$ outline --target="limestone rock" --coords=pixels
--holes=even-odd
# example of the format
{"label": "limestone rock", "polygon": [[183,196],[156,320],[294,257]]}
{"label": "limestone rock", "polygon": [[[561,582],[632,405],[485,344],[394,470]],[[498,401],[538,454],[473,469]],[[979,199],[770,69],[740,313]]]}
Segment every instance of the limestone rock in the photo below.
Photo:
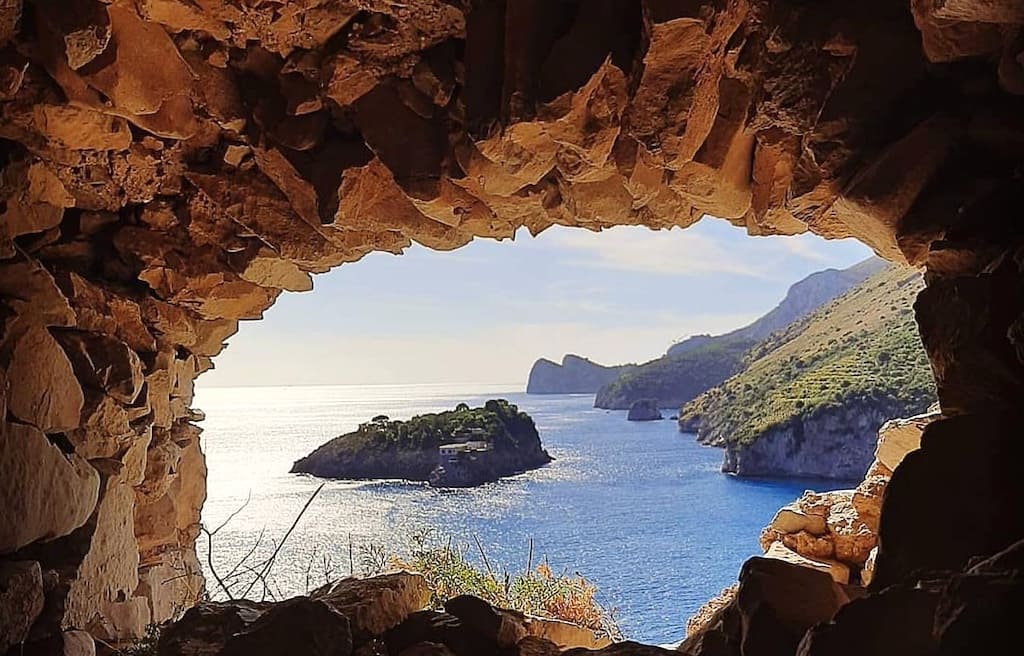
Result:
{"label": "limestone rock", "polygon": [[804,567],[828,574],[836,583],[845,584],[849,582],[849,568],[842,563],[834,560],[813,559],[790,549],[780,542],[776,542],[770,546],[764,557]]}
{"label": "limestone rock", "polygon": [[[934,421],[925,428],[920,449],[907,455],[894,474],[888,486],[879,531],[880,546],[871,587],[880,589],[904,579],[917,569],[951,570],[961,567],[978,554],[992,553],[1013,543],[1024,531],[1024,518],[1015,513],[1005,513],[1002,509],[1009,495],[1019,499],[1015,486],[1009,484],[1024,475],[1022,448],[1015,436],[1016,414],[991,413],[985,414],[966,414]],[[989,472],[983,479],[975,474],[980,471]],[[958,522],[949,522],[949,516],[958,517]],[[971,441],[958,439],[972,434]]]}
{"label": "limestone rock", "polygon": [[0,518],[0,553],[8,553],[36,541],[51,540],[68,534],[87,522],[97,503],[100,479],[96,471],[80,456],[64,454],[34,427],[4,422],[0,427],[0,471],[5,472],[0,478],[0,507],[5,508]]}
{"label": "limestone rock", "polygon": [[0,175],[3,186],[0,197],[6,203],[0,214],[0,237],[7,239],[29,234],[43,232],[57,227],[63,218],[65,208],[75,206],[75,200],[52,170],[42,163],[20,162],[6,168]]}
{"label": "limestone rock", "polygon": [[399,624],[412,613],[427,606],[430,593],[425,580],[421,575],[407,572],[398,572],[365,579],[348,578],[316,591],[312,595],[349,619],[353,635],[379,635]]}
{"label": "limestone rock", "polygon": [[875,456],[876,460],[886,466],[890,471],[894,471],[908,453],[920,447],[921,435],[925,427],[941,415],[937,412],[931,412],[909,418],[892,420],[883,425],[879,432],[879,438]]}
{"label": "limestone rock", "polygon": [[781,541],[786,547],[800,554],[813,559],[830,559],[836,557],[836,547],[833,541],[825,537],[816,536],[805,531],[800,531],[796,533],[781,535]]}
{"label": "limestone rock", "polygon": [[855,566],[862,566],[871,550],[877,544],[877,536],[861,518],[851,501],[843,500],[834,504],[830,507],[827,519],[830,537],[835,547],[835,558],[840,561]]}
{"label": "limestone rock", "polygon": [[0,653],[6,653],[7,649],[25,641],[32,625],[43,609],[43,582],[39,563],[34,561],[0,561]]}
{"label": "limestone rock", "polygon": [[139,352],[150,352],[155,350],[154,337],[143,322],[139,305],[129,298],[110,290],[91,283],[81,276],[72,272],[60,272],[55,276],[57,284],[69,300],[77,318],[76,325],[80,329],[114,336],[124,342],[132,349]]}
{"label": "limestone rock", "polygon": [[147,629],[152,623],[149,607],[146,599],[138,597],[133,597],[125,601],[105,603],[100,607],[100,612],[88,627],[90,634],[109,644],[132,644],[145,635]]}
{"label": "limestone rock", "polygon": [[459,595],[445,602],[445,611],[460,619],[467,625],[490,641],[501,647],[509,647],[517,643],[528,634],[525,616],[520,613],[496,608],[479,598],[469,595]]}
{"label": "limestone rock", "polygon": [[132,404],[139,395],[144,381],[142,363],[137,353],[119,340],[104,334],[75,331],[63,331],[57,334],[58,340],[71,360],[79,380],[105,393],[121,403]]}
{"label": "limestone rock", "polygon": [[809,630],[796,652],[797,656],[851,656],[869,654],[881,656],[934,653],[936,644],[931,632],[936,600],[934,593],[921,589],[898,588],[852,601],[840,609],[831,622],[821,624]]}
{"label": "limestone rock", "polygon": [[325,602],[304,597],[297,597],[277,604],[265,611],[249,626],[228,638],[224,647],[219,653],[225,656],[282,656],[298,653],[314,656],[348,656],[352,650],[352,636],[348,619],[333,609]]}
{"label": "limestone rock", "polygon": [[177,551],[168,551],[161,554],[161,561],[156,564],[143,564],[139,571],[139,583],[134,593],[149,603],[149,614],[152,622],[162,624],[180,615],[182,609],[193,603],[197,592],[203,588],[202,571],[197,558],[191,550],[182,549]]}
{"label": "limestone rock", "polygon": [[881,513],[883,497],[889,478],[885,476],[875,475],[869,475],[860,483],[854,491],[851,502],[859,518],[872,532],[877,534]]}
{"label": "limestone rock", "polygon": [[803,531],[813,535],[823,535],[827,533],[825,517],[819,513],[811,513],[802,508],[799,502],[784,507],[778,511],[769,526],[784,534],[797,533]]}
{"label": "limestone rock", "polygon": [[526,629],[530,636],[545,640],[563,650],[573,648],[601,649],[611,644],[611,640],[607,637],[596,633],[592,630],[569,622],[533,616],[527,616]]}
{"label": "limestone rock", "polygon": [[61,291],[50,272],[37,261],[27,257],[16,257],[8,260],[0,260],[0,294],[18,315],[48,326],[71,326],[76,322],[76,316],[67,299]]}
{"label": "limestone rock", "polygon": [[86,555],[66,576],[67,588],[62,601],[62,628],[85,628],[106,625],[102,632],[117,640],[141,636],[140,632],[133,635],[124,632],[133,628],[144,630],[148,620],[148,609],[145,603],[130,602],[126,607],[116,605],[119,600],[131,597],[138,583],[139,554],[133,524],[135,497],[132,487],[117,474],[107,473],[101,487],[101,495],[94,514],[84,526],[66,539],[77,544],[77,549]]}
{"label": "limestone rock", "polygon": [[10,389],[8,400],[8,410],[16,418],[32,425],[45,432],[58,432],[75,428],[79,425],[84,398],[81,387],[65,352],[47,329],[37,324],[29,324],[17,328],[1,347],[6,353],[8,360],[7,370],[9,378],[19,383]]}
{"label": "limestone rock", "polygon": [[264,610],[270,606],[266,603],[258,603],[243,599],[224,603],[206,602],[193,606],[177,621],[170,625],[161,632],[157,647],[157,656],[214,656],[220,652],[230,637],[239,633],[256,621]]}
{"label": "limestone rock", "polygon": [[717,595],[707,602],[687,621],[686,632],[687,637],[698,634],[711,622],[718,612],[730,604],[735,597],[736,592],[738,588],[738,584],[734,584],[725,588]]}
{"label": "limestone rock", "polygon": [[794,653],[806,630],[815,625],[830,620],[849,599],[840,586],[825,572],[771,558],[752,558],[743,565],[735,598],[716,612],[704,626],[681,643],[676,651],[693,656],[742,653],[746,656],[778,655]]}

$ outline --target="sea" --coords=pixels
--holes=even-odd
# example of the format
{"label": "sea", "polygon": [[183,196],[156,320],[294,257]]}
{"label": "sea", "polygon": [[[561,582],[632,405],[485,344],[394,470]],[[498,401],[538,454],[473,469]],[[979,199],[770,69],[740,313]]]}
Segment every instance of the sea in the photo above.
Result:
{"label": "sea", "polygon": [[[624,412],[593,409],[593,395],[525,395],[516,384],[203,388],[197,390],[195,405],[204,411],[202,443],[208,465],[208,494],[201,518],[213,537],[199,536],[199,550],[212,594],[218,591],[209,563],[221,578],[239,579],[244,570],[277,551],[266,585],[276,599],[304,593],[330,579],[360,571],[385,553],[406,554],[417,538],[458,545],[477,563],[483,553],[492,569],[516,572],[545,560],[554,572],[582,575],[598,587],[598,601],[612,610],[625,637],[657,645],[676,642],[684,636],[686,620],[706,601],[734,581],[744,559],[759,554],[758,535],[777,509],[809,489],[836,489],[833,481],[744,479],[720,473],[722,451],[698,444],[692,434],[679,433],[675,421],[628,422]],[[531,415],[553,460],[548,466],[475,488],[444,490],[401,480],[329,481],[288,472],[293,462],[324,442],[381,413],[395,419],[451,409],[460,402],[478,406],[490,398],[505,398]],[[258,583],[249,595],[261,596],[263,583]]]}

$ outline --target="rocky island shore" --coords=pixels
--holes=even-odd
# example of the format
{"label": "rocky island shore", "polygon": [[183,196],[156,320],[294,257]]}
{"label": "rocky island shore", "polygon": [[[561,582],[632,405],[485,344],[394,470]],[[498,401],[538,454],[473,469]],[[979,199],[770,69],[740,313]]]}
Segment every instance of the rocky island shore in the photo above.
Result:
{"label": "rocky island shore", "polygon": [[505,400],[489,400],[482,407],[474,408],[462,403],[451,411],[419,415],[403,421],[380,415],[363,424],[355,431],[336,437],[294,463],[291,472],[312,474],[319,477],[342,479],[402,479],[428,482],[435,487],[471,487],[544,465],[553,460],[542,446],[535,424],[530,416]]}

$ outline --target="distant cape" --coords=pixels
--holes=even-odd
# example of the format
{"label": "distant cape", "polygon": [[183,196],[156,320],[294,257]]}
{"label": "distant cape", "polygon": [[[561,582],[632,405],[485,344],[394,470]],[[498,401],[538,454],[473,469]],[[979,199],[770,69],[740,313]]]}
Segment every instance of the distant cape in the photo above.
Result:
{"label": "distant cape", "polygon": [[613,366],[605,366],[574,354],[568,354],[563,357],[561,364],[543,358],[536,361],[531,369],[526,390],[528,394],[591,394],[637,366],[632,364]]}

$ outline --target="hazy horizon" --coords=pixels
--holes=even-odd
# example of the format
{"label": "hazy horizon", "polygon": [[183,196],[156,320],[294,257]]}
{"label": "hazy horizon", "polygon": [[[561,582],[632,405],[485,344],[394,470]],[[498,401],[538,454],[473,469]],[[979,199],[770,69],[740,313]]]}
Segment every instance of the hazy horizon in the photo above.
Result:
{"label": "hazy horizon", "polygon": [[216,360],[216,368],[197,379],[200,387],[255,387],[312,385],[525,384],[531,364],[541,356],[557,362],[568,352],[605,364],[646,361],[659,356],[674,342],[694,334],[726,332],[749,323],[775,306],[793,282],[825,268],[845,268],[872,255],[870,250],[854,240],[826,241],[812,235],[755,238],[721,220],[708,217],[690,228],[656,232],[640,227],[618,227],[599,233],[573,228],[554,227],[533,238],[523,229],[512,242],[479,239],[454,252],[436,252],[414,244],[402,257],[378,252],[314,278],[314,293],[285,293],[260,321],[245,321]]}

